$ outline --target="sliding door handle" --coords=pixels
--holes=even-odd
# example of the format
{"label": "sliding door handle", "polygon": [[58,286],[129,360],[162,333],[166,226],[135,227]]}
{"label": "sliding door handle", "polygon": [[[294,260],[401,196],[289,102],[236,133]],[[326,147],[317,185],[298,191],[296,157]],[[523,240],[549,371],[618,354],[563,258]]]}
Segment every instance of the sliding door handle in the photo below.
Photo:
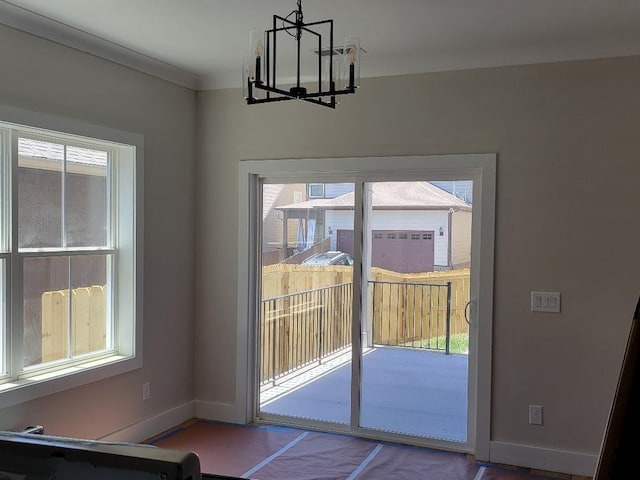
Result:
{"label": "sliding door handle", "polygon": [[470,327],[471,325],[471,323],[469,317],[470,308],[472,303],[471,299],[470,301],[467,302],[464,308],[464,318],[466,322]]}

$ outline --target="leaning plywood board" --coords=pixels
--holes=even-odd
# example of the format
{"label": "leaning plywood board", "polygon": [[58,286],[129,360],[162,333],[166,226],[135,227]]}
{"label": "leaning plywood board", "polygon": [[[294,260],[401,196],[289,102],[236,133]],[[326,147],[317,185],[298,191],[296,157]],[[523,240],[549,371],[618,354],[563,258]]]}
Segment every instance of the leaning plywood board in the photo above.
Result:
{"label": "leaning plywood board", "polygon": [[640,404],[640,371],[637,367],[640,356],[640,299],[639,301],[633,319],[615,394],[600,452],[594,480],[607,480],[628,479],[632,463],[637,464],[632,447],[637,441],[636,437],[640,432],[640,412],[638,408]]}

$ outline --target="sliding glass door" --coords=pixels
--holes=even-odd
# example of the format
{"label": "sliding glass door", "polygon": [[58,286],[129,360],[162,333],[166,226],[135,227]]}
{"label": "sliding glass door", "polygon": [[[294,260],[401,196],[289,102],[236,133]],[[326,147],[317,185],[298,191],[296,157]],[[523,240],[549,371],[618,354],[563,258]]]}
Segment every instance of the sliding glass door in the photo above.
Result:
{"label": "sliding glass door", "polygon": [[[492,296],[478,285],[480,258],[492,258],[492,248],[484,255],[479,243],[481,203],[493,208],[492,197],[482,196],[482,166],[486,164],[490,181],[495,168],[493,156],[455,156],[457,168],[435,168],[446,164],[447,157],[412,157],[397,160],[393,169],[381,159],[340,159],[344,164],[327,161],[326,172],[312,161],[277,161],[264,168],[260,162],[249,162],[241,166],[253,186],[251,210],[256,227],[247,231],[256,254],[252,264],[256,272],[255,307],[239,307],[239,313],[255,311],[250,324],[251,358],[248,399],[253,399],[253,420],[317,428],[382,439],[473,452],[482,434],[480,450],[488,446],[488,424],[477,416],[478,405],[488,412],[490,385],[479,386],[478,378],[490,378],[490,365],[478,366],[478,360],[487,357],[478,341],[490,338],[490,316],[483,324],[478,317]],[[484,217],[492,224],[492,210]]]}
{"label": "sliding glass door", "polygon": [[264,183],[261,189],[262,216],[261,227],[261,294],[257,332],[259,339],[259,413],[301,420],[350,425],[351,354],[352,350],[353,258],[337,248],[338,231],[353,230],[353,212],[332,219],[331,227],[326,224],[326,217],[332,206],[355,189],[353,183],[312,183],[310,178],[306,183]]}
{"label": "sliding glass door", "polygon": [[364,184],[365,214],[362,256],[364,276],[362,291],[364,296],[361,335],[360,427],[399,434],[467,443],[468,404],[469,326],[464,318],[464,309],[468,301],[471,258],[472,180],[434,182],[422,181],[389,182],[379,181]]}

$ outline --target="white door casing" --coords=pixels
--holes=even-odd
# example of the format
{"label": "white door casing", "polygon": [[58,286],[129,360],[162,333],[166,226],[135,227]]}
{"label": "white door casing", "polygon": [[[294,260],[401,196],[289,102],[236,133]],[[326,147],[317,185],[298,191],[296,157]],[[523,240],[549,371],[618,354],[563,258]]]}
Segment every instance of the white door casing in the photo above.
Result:
{"label": "white door casing", "polygon": [[[414,180],[420,178],[435,180],[469,179],[474,181],[471,260],[471,287],[469,373],[468,451],[473,453],[478,460],[489,460],[491,388],[491,341],[492,335],[495,207],[496,154],[465,154],[461,155],[437,155],[402,157],[335,158],[311,159],[255,160],[241,161],[239,167],[238,302],[236,366],[236,391],[235,408],[237,421],[248,422],[253,421],[257,405],[256,340],[253,327],[256,317],[256,302],[261,297],[257,280],[259,256],[259,186],[264,178],[268,183],[314,182],[323,183],[353,181],[357,187],[365,182]],[[433,441],[430,446],[438,447],[438,441]]]}

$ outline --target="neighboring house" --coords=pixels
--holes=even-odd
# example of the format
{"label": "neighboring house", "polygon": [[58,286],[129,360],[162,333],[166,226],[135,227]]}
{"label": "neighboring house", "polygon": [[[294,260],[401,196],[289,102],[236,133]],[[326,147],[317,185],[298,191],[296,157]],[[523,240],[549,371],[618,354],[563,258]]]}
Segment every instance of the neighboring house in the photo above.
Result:
{"label": "neighboring house", "polygon": [[[372,265],[401,272],[413,272],[464,267],[470,264],[471,232],[471,206],[453,195],[427,182],[381,182],[372,185],[372,213],[371,217],[372,243]],[[330,236],[332,250],[338,250],[353,254],[353,221],[354,193],[350,192],[334,198],[316,199],[278,207],[284,218],[297,220],[297,228],[307,229],[306,225],[314,225],[316,242]]]}
{"label": "neighboring house", "polygon": [[[286,229],[284,227],[283,213],[275,208],[283,205],[301,202],[306,200],[307,185],[303,184],[265,184],[263,186],[262,203],[263,209],[262,222],[262,246],[263,252],[271,252],[275,250],[279,251],[284,248],[297,248],[298,237],[297,228],[297,222],[290,222]],[[283,242],[283,235],[286,230],[287,242]]]}

